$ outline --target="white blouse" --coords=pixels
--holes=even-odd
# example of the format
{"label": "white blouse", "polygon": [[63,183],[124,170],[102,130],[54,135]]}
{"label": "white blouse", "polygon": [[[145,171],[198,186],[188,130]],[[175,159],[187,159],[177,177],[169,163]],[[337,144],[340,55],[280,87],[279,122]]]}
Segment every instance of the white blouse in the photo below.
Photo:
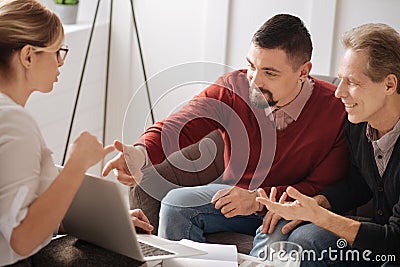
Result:
{"label": "white blouse", "polygon": [[[14,263],[24,258],[13,251],[10,245],[10,239],[13,229],[18,226],[25,217],[29,207],[35,199],[47,189],[58,173],[51,156],[52,152],[47,147],[37,124],[34,120],[23,107],[15,103],[12,99],[5,95],[0,93],[0,266]],[[32,255],[50,242],[52,236],[49,236],[47,240],[40,245],[32,254]]]}

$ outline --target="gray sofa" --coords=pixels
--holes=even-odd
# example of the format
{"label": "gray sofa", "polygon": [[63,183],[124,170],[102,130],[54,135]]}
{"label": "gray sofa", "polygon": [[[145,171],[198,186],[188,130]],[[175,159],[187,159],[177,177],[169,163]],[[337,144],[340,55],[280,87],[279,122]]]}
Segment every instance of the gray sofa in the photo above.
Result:
{"label": "gray sofa", "polygon": [[[217,148],[217,153],[213,162],[206,169],[196,172],[187,172],[174,167],[171,163],[179,156],[177,153],[170,155],[168,159],[152,168],[146,169],[144,171],[143,181],[160,179],[160,175],[165,179],[175,184],[183,186],[190,186],[203,185],[220,178],[224,170],[224,161],[223,156],[224,144],[219,131],[214,131],[204,138],[210,138],[215,144]],[[160,207],[160,202],[156,199],[149,195],[146,186],[139,186],[131,188],[129,196],[131,208],[141,208],[148,217],[157,230],[158,224],[158,215]],[[226,232],[218,233],[206,235],[207,242],[211,243],[230,244],[236,245],[239,252],[248,254],[252,248],[253,236],[238,233]],[[191,161],[198,159],[200,155],[198,142],[181,150],[184,156]],[[340,82],[338,78],[328,76],[312,76],[336,84]],[[212,149],[208,148],[203,150],[206,153]],[[211,154],[205,157],[211,157]],[[152,233],[156,234],[156,230]]]}

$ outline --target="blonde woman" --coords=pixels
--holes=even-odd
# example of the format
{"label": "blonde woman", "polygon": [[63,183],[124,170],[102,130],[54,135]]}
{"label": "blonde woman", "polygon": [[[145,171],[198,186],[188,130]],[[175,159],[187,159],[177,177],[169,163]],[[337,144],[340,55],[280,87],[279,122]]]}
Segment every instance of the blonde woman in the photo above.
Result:
{"label": "blonde woman", "polygon": [[[73,143],[69,158],[62,172],[58,173],[51,156],[52,152],[48,148],[35,121],[24,108],[29,96],[35,91],[46,93],[50,92],[60,73],[59,67],[63,66],[68,49],[62,45],[64,40],[63,28],[59,18],[51,11],[35,0],[0,0],[0,7],[0,266],[17,263],[23,265],[20,260],[28,259],[49,243],[53,234],[57,229],[83,179],[85,171],[113,150],[112,146],[103,147],[96,137],[86,132],[82,133]],[[147,219],[139,210],[133,213],[135,223],[147,230],[152,230]]]}

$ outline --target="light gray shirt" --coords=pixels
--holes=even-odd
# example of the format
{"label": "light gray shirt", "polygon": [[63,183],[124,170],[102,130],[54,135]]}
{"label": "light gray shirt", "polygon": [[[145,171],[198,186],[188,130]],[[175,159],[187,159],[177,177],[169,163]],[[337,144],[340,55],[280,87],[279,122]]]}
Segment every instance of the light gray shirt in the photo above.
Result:
{"label": "light gray shirt", "polygon": [[381,178],[385,170],[389,161],[395,144],[399,136],[400,132],[400,119],[394,127],[394,128],[379,139],[378,140],[378,135],[377,130],[373,128],[367,123],[366,135],[369,141],[372,142],[376,164]]}

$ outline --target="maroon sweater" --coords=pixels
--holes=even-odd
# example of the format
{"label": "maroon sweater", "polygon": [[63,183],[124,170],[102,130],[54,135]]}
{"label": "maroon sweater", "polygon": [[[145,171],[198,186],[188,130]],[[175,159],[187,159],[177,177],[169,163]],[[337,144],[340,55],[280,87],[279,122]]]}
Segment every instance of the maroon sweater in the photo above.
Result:
{"label": "maroon sweater", "polygon": [[226,169],[223,178],[224,182],[244,188],[252,189],[262,187],[269,193],[271,187],[275,185],[278,189],[278,198],[288,185],[292,185],[301,192],[311,196],[316,194],[328,185],[342,178],[347,167],[348,157],[347,145],[343,136],[345,113],[343,105],[334,95],[335,86],[329,83],[315,79],[313,92],[297,120],[292,122],[286,129],[277,131],[271,118],[264,109],[257,109],[250,104],[248,95],[249,85],[246,76],[246,71],[241,70],[225,74],[194,98],[180,110],[174,114],[148,128],[137,144],[145,145],[151,164],[157,164],[163,161],[165,157],[178,150],[198,141],[213,130],[219,129],[223,137],[225,144],[224,156]]}

